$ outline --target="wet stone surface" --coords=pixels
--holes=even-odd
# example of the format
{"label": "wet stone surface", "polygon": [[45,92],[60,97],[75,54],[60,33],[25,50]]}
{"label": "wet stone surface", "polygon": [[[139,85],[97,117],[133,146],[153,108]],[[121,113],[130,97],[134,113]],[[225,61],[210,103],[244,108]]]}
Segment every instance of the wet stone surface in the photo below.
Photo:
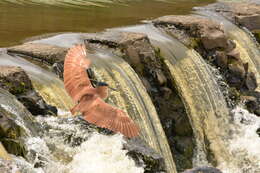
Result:
{"label": "wet stone surface", "polygon": [[16,96],[19,101],[23,103],[23,104],[33,115],[37,115],[42,114],[40,115],[53,114],[57,114],[57,109],[53,106],[47,104],[42,98],[34,89],[28,75],[26,73],[23,69],[19,67],[9,66],[0,66],[0,87],[8,91],[12,94]]}
{"label": "wet stone surface", "polygon": [[243,26],[252,31],[260,29],[260,4],[253,1],[249,2],[223,2],[207,5],[209,6],[203,7],[201,8],[203,9],[212,10],[217,12],[225,16],[226,17],[230,20],[239,25]]}

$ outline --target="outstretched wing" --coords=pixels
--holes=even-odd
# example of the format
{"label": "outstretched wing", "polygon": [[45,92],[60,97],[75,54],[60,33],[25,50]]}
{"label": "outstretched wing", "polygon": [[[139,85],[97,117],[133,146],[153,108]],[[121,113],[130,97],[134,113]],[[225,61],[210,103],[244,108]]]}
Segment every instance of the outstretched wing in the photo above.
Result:
{"label": "outstretched wing", "polygon": [[[85,95],[87,96],[83,96],[78,105],[77,110],[78,111],[82,112],[83,115],[85,120],[98,126],[101,127],[109,129],[115,132],[119,132],[126,136],[131,138],[132,137],[138,136],[139,132],[139,128],[134,122],[131,118],[129,118],[127,114],[123,111],[106,103],[99,97],[97,97],[93,98],[93,100],[88,97],[92,97],[94,96],[89,96]],[[92,102],[89,101],[92,100]]]}
{"label": "outstretched wing", "polygon": [[88,89],[92,89],[93,88],[87,74],[86,73],[86,69],[90,67],[91,62],[90,60],[86,58],[87,53],[84,45],[80,44],[73,47],[69,49],[68,53],[66,55],[64,63],[64,85],[66,90],[75,102],[78,102],[81,97],[85,94],[86,94]]}

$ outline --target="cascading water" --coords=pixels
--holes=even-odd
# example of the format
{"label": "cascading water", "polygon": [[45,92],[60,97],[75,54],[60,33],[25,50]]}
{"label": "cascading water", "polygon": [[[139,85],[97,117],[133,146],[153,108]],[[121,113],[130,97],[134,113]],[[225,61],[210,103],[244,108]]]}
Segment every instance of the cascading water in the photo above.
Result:
{"label": "cascading water", "polygon": [[[117,89],[117,92],[111,91],[108,101],[127,111],[130,116],[138,123],[142,131],[141,135],[146,142],[159,153],[164,157],[166,164],[168,172],[176,172],[175,164],[173,160],[169,146],[157,114],[149,96],[148,95],[142,83],[136,74],[133,70],[123,59],[103,50],[99,50],[94,54],[90,55],[91,60],[92,58],[95,73],[97,78],[102,81],[106,81],[112,87]],[[41,43],[50,44],[58,46],[67,47],[72,46],[72,42],[70,46],[69,43],[70,43],[69,39],[73,39],[72,35],[62,34],[64,35],[56,36],[36,41],[37,43]],[[54,41],[57,39],[62,39],[62,38],[66,41],[62,42]],[[79,43],[82,42],[79,36],[73,35],[78,37]]]}
{"label": "cascading water", "polygon": [[167,166],[168,172],[175,172],[176,169],[167,140],[161,125],[160,121],[153,105],[145,89],[137,75],[129,65],[122,59],[106,52],[100,51],[96,53],[92,59],[94,64],[95,68],[96,75],[99,80],[108,82],[112,87],[116,88],[119,92],[112,92],[109,101],[123,109],[128,111],[128,114],[134,119],[135,119],[141,129],[141,135],[144,140],[153,148],[164,157]]}
{"label": "cascading water", "polygon": [[[147,34],[153,46],[158,49],[166,68],[171,74],[172,82],[176,86],[184,104],[192,126],[196,143],[196,148],[193,160],[193,166],[215,165],[225,173],[260,173],[260,159],[258,149],[260,145],[260,139],[256,132],[260,126],[260,118],[239,107],[229,112],[224,97],[210,67],[195,50],[187,48],[177,40],[169,36],[162,31],[149,24],[130,27],[113,29],[111,30],[134,32]],[[22,173],[62,173],[113,172],[118,173],[123,172],[135,173],[144,172],[144,165],[136,166],[133,160],[127,156],[127,151],[123,149],[123,144],[126,142],[122,136],[118,134],[107,136],[96,133],[89,129],[81,118],[42,117],[40,116],[35,119],[31,119],[27,121],[38,123],[43,132],[39,135],[35,135],[35,129],[30,129],[31,125],[26,124],[27,120],[16,119],[26,133],[25,149],[29,151],[27,160],[7,154],[0,142],[0,165],[10,166],[12,170],[16,171],[18,167]],[[93,62],[92,69],[97,80],[106,81],[112,87],[119,91],[110,91],[110,96],[106,101],[126,111],[139,125],[141,129],[141,137],[154,149],[164,157],[168,172],[176,172],[175,164],[159,119],[151,100],[136,73],[123,59],[112,54],[109,50],[98,49],[89,55]],[[8,55],[3,51],[0,55],[0,65],[6,65],[21,66],[29,75],[36,89],[45,101],[65,111],[72,107],[71,99],[67,95],[63,87],[63,83],[53,74],[15,55],[13,56]],[[259,58],[260,52],[252,39],[247,33],[216,13],[208,11],[201,11],[196,13],[221,22],[229,36],[235,42],[244,62],[248,62],[250,70],[256,74],[258,84],[260,84],[259,74],[260,64]],[[56,36],[31,42],[36,43],[42,43],[64,47],[70,47],[75,44],[83,42],[84,34],[62,34]],[[0,90],[0,108],[15,115],[24,110],[16,102],[14,97]],[[10,160],[2,163],[2,158]],[[14,98],[7,102],[7,97]],[[63,112],[58,112],[60,117]]]}
{"label": "cascading water", "polygon": [[[228,123],[228,110],[223,96],[213,76],[205,63],[198,53],[193,50],[190,50],[183,45],[178,41],[167,36],[158,31],[156,28],[151,25],[143,25],[118,29],[123,31],[138,32],[147,34],[152,43],[155,47],[160,49],[161,56],[165,58],[164,62],[170,70],[173,79],[185,105],[195,134],[197,146],[197,152],[195,155],[196,158],[194,164],[198,166],[200,165],[207,164],[208,149],[213,153],[215,158],[218,162],[229,161],[229,155],[225,148],[224,140],[221,138],[225,132],[224,124]],[[211,142],[209,146],[206,145],[207,141]],[[221,124],[217,122],[222,122]]]}
{"label": "cascading water", "polygon": [[[185,105],[195,135],[197,146],[197,152],[195,155],[194,165],[200,165],[207,164],[207,160],[227,173],[234,172],[245,173],[252,172],[257,173],[260,167],[259,156],[252,156],[250,151],[246,150],[246,146],[242,146],[238,147],[240,151],[244,150],[243,154],[244,159],[241,159],[241,155],[235,152],[234,141],[239,145],[239,137],[243,137],[241,130],[239,134],[237,131],[240,127],[235,124],[238,123],[231,120],[229,111],[227,107],[226,102],[210,69],[198,53],[185,47],[178,41],[169,37],[151,25],[146,25],[136,26],[116,29],[116,30],[143,33],[147,34],[153,45],[155,47],[160,49],[161,56],[164,58],[164,62],[170,70],[174,82]],[[256,148],[259,144],[256,133],[257,123],[255,123],[254,129],[249,130],[250,134],[254,134],[255,139],[251,138],[251,141],[256,142],[251,148]],[[236,117],[236,109],[231,113]],[[251,137],[247,137],[248,141]],[[247,164],[246,160],[250,161]]]}
{"label": "cascading water", "polygon": [[[23,106],[22,104],[18,102],[14,96],[2,89],[0,89],[0,109],[2,114],[2,108],[9,113],[7,115],[21,128],[25,131],[26,135],[23,135],[21,140],[26,151],[25,158],[12,155],[8,155],[0,143],[0,171],[14,173],[12,172],[18,173],[18,169],[22,173],[74,173],[79,171],[83,173],[94,172],[100,173],[108,171],[119,173],[123,170],[128,173],[140,173],[144,172],[143,167],[137,167],[132,159],[126,155],[127,151],[122,148],[125,141],[122,136],[118,134],[110,136],[101,135],[96,133],[85,123],[83,119],[77,118],[44,117],[38,116],[35,120]],[[33,127],[32,123],[38,124]],[[36,128],[42,129],[37,132]],[[108,169],[108,164],[110,168]]]}
{"label": "cascading water", "polygon": [[59,110],[67,111],[73,106],[72,101],[68,95],[67,94],[64,88],[63,83],[56,75],[33,64],[18,56],[12,56],[8,55],[5,53],[0,53],[0,65],[19,66],[25,70],[29,76],[32,81],[34,87],[38,92],[44,99],[49,104],[56,106]]}
{"label": "cascading water", "polygon": [[[175,172],[175,166],[168,143],[154,107],[143,85],[138,77],[129,65],[120,58],[116,57],[112,54],[104,51],[100,51],[95,54],[91,55],[93,63],[93,69],[95,72],[97,79],[105,81],[118,90],[117,92],[111,91],[108,101],[114,104],[127,111],[130,116],[137,122],[142,130],[141,135],[146,142],[160,154],[164,157],[167,166],[168,172]],[[8,65],[18,65],[25,69],[29,74],[33,82],[37,76],[35,75],[35,71],[42,75],[42,70],[31,68],[35,66],[30,63],[18,57],[11,57],[11,56],[0,62],[3,64]],[[59,42],[54,38],[59,38],[62,36],[55,36],[52,38],[44,39],[36,42],[41,42],[55,44],[59,46],[67,47],[72,46],[73,42],[68,41],[71,38],[76,39],[80,43],[82,40],[75,35],[71,35],[76,37],[71,37],[65,34],[63,38],[67,38],[67,42]],[[57,97],[61,97],[64,95],[58,94]],[[45,97],[45,98],[48,103],[49,98]],[[50,77],[49,72],[43,71],[49,75]]]}
{"label": "cascading water", "polygon": [[195,12],[195,13],[203,16],[209,18],[214,21],[220,22],[224,28],[225,32],[228,36],[230,38],[236,43],[236,46],[239,51],[240,55],[241,58],[244,63],[249,63],[249,69],[253,72],[255,73],[258,85],[258,86],[257,90],[260,91],[260,57],[260,51],[256,44],[256,41],[252,39],[252,37],[245,31],[241,29],[221,15],[211,11],[205,10],[202,9]]}

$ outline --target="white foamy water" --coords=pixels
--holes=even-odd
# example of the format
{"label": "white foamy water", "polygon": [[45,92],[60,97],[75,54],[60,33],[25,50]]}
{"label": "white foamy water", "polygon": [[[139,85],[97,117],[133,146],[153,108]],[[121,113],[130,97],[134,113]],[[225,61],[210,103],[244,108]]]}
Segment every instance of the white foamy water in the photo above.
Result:
{"label": "white foamy water", "polygon": [[[121,134],[117,134],[110,136],[103,135],[85,128],[84,124],[81,119],[73,118],[43,117],[36,117],[37,120],[46,130],[45,134],[41,137],[32,137],[28,138],[25,144],[27,149],[29,152],[29,162],[22,158],[14,156],[13,159],[14,162],[13,171],[17,170],[17,166],[21,173],[108,173],[144,173],[144,167],[137,167],[133,159],[127,156],[128,151],[123,149],[123,144],[126,142]],[[84,140],[84,141],[75,146],[75,140],[80,138]],[[69,142],[67,140],[68,136],[73,136]],[[38,168],[34,166],[39,164],[43,165]]]}
{"label": "white foamy water", "polygon": [[260,138],[256,132],[259,127],[260,129],[260,118],[255,115],[250,113],[246,110],[240,107],[236,107],[232,112],[234,127],[232,130],[232,136],[230,136],[229,145],[229,149],[234,157],[232,160],[236,162],[236,165],[223,164],[218,167],[224,172],[222,173],[260,173]]}
{"label": "white foamy water", "polygon": [[90,139],[83,143],[76,149],[78,150],[77,154],[73,157],[73,161],[69,165],[70,173],[103,173],[107,172],[112,173],[143,173],[145,169],[135,166],[135,162],[129,157],[126,154],[128,150],[123,150],[123,145],[124,141],[122,135],[117,134],[112,136],[107,136],[95,133]]}

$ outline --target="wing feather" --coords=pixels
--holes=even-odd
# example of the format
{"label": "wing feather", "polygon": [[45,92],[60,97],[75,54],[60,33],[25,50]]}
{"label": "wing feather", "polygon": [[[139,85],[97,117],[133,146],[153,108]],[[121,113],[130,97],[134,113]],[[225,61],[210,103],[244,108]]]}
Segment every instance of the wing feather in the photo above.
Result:
{"label": "wing feather", "polygon": [[105,128],[107,128],[115,132],[119,132],[128,137],[134,137],[138,135],[139,133],[139,129],[135,123],[129,118],[125,112],[104,102],[101,98],[97,97],[94,101],[93,105],[89,108],[90,110],[89,112],[85,112],[85,107],[82,107],[81,112],[83,112],[84,119],[89,122],[94,124],[99,125]]}
{"label": "wing feather", "polygon": [[115,132],[119,132],[128,137],[136,137],[139,133],[139,129],[137,125],[131,120],[125,112],[104,102],[99,96],[95,88],[94,89],[85,70],[89,68],[91,61],[86,58],[87,54],[85,47],[82,45],[76,45],[69,50],[65,58],[64,67],[64,85],[66,90],[73,100],[77,105],[72,108],[71,111],[73,114],[79,111],[83,114],[85,120],[98,126],[109,129]]}
{"label": "wing feather", "polygon": [[77,93],[85,94],[79,91],[83,90],[86,86],[87,87],[93,88],[87,74],[86,73],[86,69],[90,67],[91,62],[90,60],[86,58],[87,53],[85,47],[81,44],[82,45],[77,45],[69,49],[68,53],[66,55],[64,63],[64,85],[66,90],[75,102],[79,101],[79,99],[84,95],[80,95]]}

